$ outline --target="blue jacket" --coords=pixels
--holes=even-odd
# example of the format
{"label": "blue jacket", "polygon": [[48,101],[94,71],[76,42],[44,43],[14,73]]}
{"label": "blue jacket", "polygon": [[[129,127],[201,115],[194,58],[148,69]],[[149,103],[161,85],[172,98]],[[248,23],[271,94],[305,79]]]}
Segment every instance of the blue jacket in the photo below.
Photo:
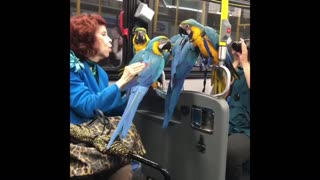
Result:
{"label": "blue jacket", "polygon": [[238,67],[238,71],[240,78],[239,80],[235,80],[231,88],[231,93],[229,97],[227,99],[229,106],[230,110],[229,129],[229,135],[235,133],[244,133],[248,136],[250,137],[250,90],[247,84],[245,77],[244,72],[242,67]]}
{"label": "blue jacket", "polygon": [[121,92],[117,85],[113,84],[114,85],[109,86],[109,79],[107,73],[97,64],[97,69],[99,84],[97,82],[95,78],[90,69],[89,65],[87,61],[82,62],[84,68],[80,69],[79,71],[75,72],[75,67],[70,68],[70,123],[79,124],[91,120],[94,116],[94,110],[99,109],[106,113],[110,115],[121,115],[125,108],[127,102],[127,98],[121,96]]}

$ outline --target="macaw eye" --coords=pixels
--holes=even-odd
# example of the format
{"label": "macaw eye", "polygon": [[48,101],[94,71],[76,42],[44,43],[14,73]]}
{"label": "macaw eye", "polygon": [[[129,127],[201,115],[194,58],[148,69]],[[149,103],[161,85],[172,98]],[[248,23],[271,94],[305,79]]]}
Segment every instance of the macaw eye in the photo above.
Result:
{"label": "macaw eye", "polygon": [[189,28],[189,25],[185,25],[186,28]]}

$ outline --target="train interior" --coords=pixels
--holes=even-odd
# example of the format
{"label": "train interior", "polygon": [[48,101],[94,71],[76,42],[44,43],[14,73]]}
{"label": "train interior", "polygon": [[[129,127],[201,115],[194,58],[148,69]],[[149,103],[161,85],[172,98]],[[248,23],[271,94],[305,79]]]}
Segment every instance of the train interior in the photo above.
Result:
{"label": "train interior", "polygon": [[[139,132],[147,153],[140,161],[140,166],[134,175],[134,180],[146,179],[151,180],[169,179],[174,180],[225,180],[227,143],[228,137],[229,109],[226,99],[212,95],[209,75],[204,78],[204,73],[200,68],[200,56],[186,79],[177,105],[174,110],[174,114],[167,128],[162,128],[164,113],[164,107],[165,99],[158,95],[151,87],[143,99],[137,111],[133,122],[136,126]],[[134,0],[127,1],[123,0],[70,0],[70,15],[85,13],[99,13],[107,20],[109,33],[116,27],[121,29],[123,39],[122,54],[120,58],[114,56],[102,61],[100,65],[108,72],[111,82],[115,82],[119,78],[118,71],[127,64],[133,58],[132,47],[132,29],[138,26],[146,28],[149,36],[154,37],[158,35],[164,35],[168,37],[178,34],[178,26],[181,21],[192,18],[219,31],[221,26],[222,4],[223,0]],[[250,0],[228,0],[228,20],[231,26],[230,39],[237,42],[241,38],[250,40]],[[161,90],[166,91],[170,80],[170,63],[167,63],[163,73]],[[248,162],[242,180],[250,180],[250,162]],[[147,6],[147,15],[135,15],[142,4]]]}

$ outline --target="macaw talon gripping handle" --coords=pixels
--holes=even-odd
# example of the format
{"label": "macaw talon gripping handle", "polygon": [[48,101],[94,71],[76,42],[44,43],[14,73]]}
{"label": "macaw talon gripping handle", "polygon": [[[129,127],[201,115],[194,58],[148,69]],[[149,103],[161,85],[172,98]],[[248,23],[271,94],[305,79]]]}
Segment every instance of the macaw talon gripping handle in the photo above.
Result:
{"label": "macaw talon gripping handle", "polygon": [[223,66],[218,66],[215,68],[220,68],[224,70],[226,73],[226,86],[223,92],[222,92],[218,94],[214,94],[214,88],[212,88],[212,90],[210,94],[214,96],[215,97],[224,97],[225,95],[226,94],[227,94],[230,88],[231,78],[231,74],[229,70],[226,66],[222,65]]}
{"label": "macaw talon gripping handle", "polygon": [[161,78],[162,82],[162,87],[159,87],[158,85],[158,87],[153,90],[155,90],[157,95],[164,99],[165,99],[167,93],[167,89],[165,75],[164,71],[162,71],[162,78],[161,76],[162,80]]}

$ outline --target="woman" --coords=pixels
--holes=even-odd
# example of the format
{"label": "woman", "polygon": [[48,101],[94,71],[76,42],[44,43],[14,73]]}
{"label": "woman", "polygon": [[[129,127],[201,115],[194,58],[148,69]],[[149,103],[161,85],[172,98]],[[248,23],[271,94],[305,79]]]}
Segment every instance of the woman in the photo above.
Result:
{"label": "woman", "polygon": [[[125,67],[121,78],[112,85],[109,86],[109,80],[108,75],[97,63],[101,60],[108,57],[112,49],[112,41],[108,35],[107,28],[107,23],[104,18],[97,14],[83,14],[79,15],[73,16],[70,19],[70,101],[70,124],[81,124],[89,121],[93,119],[95,115],[95,110],[99,109],[105,114],[114,116],[122,114],[127,102],[126,96],[122,97],[121,95],[121,91],[127,83],[134,79],[134,77],[144,69],[145,65],[142,63],[138,62]],[[113,179],[131,179],[132,173],[128,165],[119,170],[125,173],[115,173]]]}
{"label": "woman", "polygon": [[240,79],[234,81],[231,87],[231,92],[227,99],[229,106],[230,112],[229,127],[229,131],[227,157],[226,180],[240,180],[243,173],[243,169],[244,165],[250,160],[250,53],[243,39],[240,39],[242,52],[237,52],[233,49],[232,52],[235,56],[233,64],[234,67],[237,71],[239,73]]}

